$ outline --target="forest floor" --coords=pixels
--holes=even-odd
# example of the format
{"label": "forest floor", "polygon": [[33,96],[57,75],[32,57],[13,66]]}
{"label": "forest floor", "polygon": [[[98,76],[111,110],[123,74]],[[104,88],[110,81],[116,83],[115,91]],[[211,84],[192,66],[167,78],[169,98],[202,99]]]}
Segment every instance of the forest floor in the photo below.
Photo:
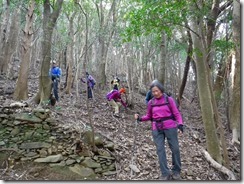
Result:
{"label": "forest floor", "polygon": [[[103,176],[98,180],[157,180],[160,175],[160,171],[156,152],[156,148],[153,142],[151,132],[150,122],[140,122],[135,130],[135,126],[134,113],[139,112],[143,115],[146,111],[146,106],[144,102],[145,96],[135,93],[135,108],[126,110],[121,107],[121,118],[113,117],[111,108],[108,104],[105,98],[107,91],[94,89],[95,99],[88,102],[92,107],[92,120],[94,124],[95,132],[98,132],[106,138],[112,140],[117,147],[115,154],[117,160],[116,164],[117,174],[107,176]],[[185,123],[185,129],[183,135],[179,136],[179,141],[181,153],[182,169],[181,176],[183,180],[227,180],[228,177],[212,167],[202,154],[201,147],[206,148],[206,140],[204,132],[204,128],[201,116],[199,104],[195,101],[191,103],[184,99],[181,105],[181,110]],[[86,101],[85,100],[86,94],[81,94],[79,104],[75,98],[75,94],[69,95],[62,92],[59,104],[60,109],[51,109],[60,123],[68,124],[71,128],[79,127],[81,122],[88,124]],[[30,173],[24,173],[26,168],[31,168],[43,171],[37,176],[28,177],[32,180],[76,180],[80,177],[60,169],[51,168],[44,164],[28,163],[23,162],[15,171],[16,178],[8,178],[2,174],[0,179],[9,180],[15,180],[21,175]],[[225,135],[230,161],[230,169],[235,175],[237,180],[241,179],[240,166],[240,147],[231,144],[231,134],[225,129]],[[4,80],[0,78],[0,82],[3,90],[0,94],[0,103],[5,104],[9,104],[12,100],[14,82]],[[134,163],[141,172],[132,174],[129,165],[131,163],[133,148],[135,152]],[[32,81],[29,88],[30,97],[37,91],[37,84]],[[166,143],[167,154],[169,167],[172,167],[170,149]],[[0,158],[0,164],[5,158],[1,153]],[[134,139],[136,137],[135,147],[133,147]]]}

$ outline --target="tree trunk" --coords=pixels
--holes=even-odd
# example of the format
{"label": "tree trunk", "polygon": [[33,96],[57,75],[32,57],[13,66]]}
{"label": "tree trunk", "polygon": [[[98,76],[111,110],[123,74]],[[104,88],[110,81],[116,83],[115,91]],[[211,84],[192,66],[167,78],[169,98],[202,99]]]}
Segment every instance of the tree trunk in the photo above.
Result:
{"label": "tree trunk", "polygon": [[6,46],[7,34],[9,32],[8,30],[8,26],[10,14],[9,6],[10,4],[10,0],[7,0],[5,5],[4,8],[5,10],[2,17],[0,18],[3,20],[1,24],[0,31],[0,74],[1,74],[5,73],[5,75],[7,71],[4,71],[6,66],[5,65],[5,60],[4,62],[5,56],[4,51]]}
{"label": "tree trunk", "polygon": [[166,75],[165,76],[166,66],[166,38],[167,40],[166,35],[167,34],[163,31],[162,30],[161,37],[160,53],[160,60],[159,71],[159,75],[158,80],[163,84],[165,83],[165,79]]}
{"label": "tree trunk", "polygon": [[20,27],[19,24],[20,20],[19,22],[20,15],[19,17],[20,10],[18,9],[17,9],[12,16],[11,22],[11,26],[10,27],[8,36],[4,45],[3,52],[3,61],[1,67],[1,73],[3,73],[8,74],[9,68],[9,63],[11,63],[13,55],[16,51],[18,41],[19,27]]}
{"label": "tree trunk", "polygon": [[[221,164],[222,160],[218,138],[216,132],[215,120],[214,115],[214,108],[212,104],[210,82],[209,84],[209,79],[206,62],[207,56],[206,52],[202,44],[202,40],[200,40],[205,38],[200,38],[200,36],[193,33],[192,34],[193,46],[195,50],[194,55],[196,63],[197,75],[197,82],[199,93],[200,103],[202,115],[202,119],[203,119],[206,136],[207,147],[208,151],[213,158],[218,162]],[[200,20],[193,20],[192,23],[192,29],[199,33],[201,32],[201,24],[197,24],[202,21]]]}
{"label": "tree trunk", "polygon": [[44,2],[43,21],[43,31],[42,52],[42,59],[41,72],[39,84],[39,92],[38,92],[36,100],[41,102],[39,103],[44,103],[48,102],[51,92],[51,81],[49,75],[50,64],[51,58],[51,53],[52,41],[51,43],[53,31],[54,28],[62,6],[63,0],[57,0],[52,13],[51,12],[51,6],[49,0],[45,0]]}
{"label": "tree trunk", "polygon": [[33,32],[33,28],[32,28],[34,20],[34,12],[35,2],[36,1],[32,0],[29,6],[28,11],[26,17],[26,24],[24,30],[23,29],[24,34],[22,43],[21,48],[21,62],[19,74],[16,85],[14,95],[14,99],[19,100],[24,100],[28,99],[28,78],[30,61],[31,47],[32,38]]}
{"label": "tree trunk", "polygon": [[66,88],[65,90],[66,94],[70,94],[71,93],[71,89],[73,78],[73,63],[74,57],[72,56],[74,56],[73,52],[74,40],[74,33],[73,22],[75,15],[75,13],[74,12],[69,21],[70,32],[69,34],[70,38],[70,42],[67,47],[66,58],[68,70],[67,71],[67,79]]}
{"label": "tree trunk", "polygon": [[180,106],[181,102],[182,97],[185,87],[187,80],[188,72],[190,67],[190,63],[191,61],[193,48],[192,47],[192,39],[189,31],[187,31],[188,39],[189,43],[187,53],[186,63],[185,65],[183,77],[182,82],[180,87],[178,96],[177,101]]}
{"label": "tree trunk", "polygon": [[233,17],[233,39],[235,46],[235,59],[236,61],[235,66],[234,79],[232,97],[231,109],[230,118],[232,133],[232,143],[239,143],[240,135],[240,126],[241,120],[240,115],[241,103],[240,98],[241,100],[240,89],[241,91],[240,84],[240,42],[241,38],[240,27],[241,26],[240,19],[240,1],[236,0],[234,0]]}

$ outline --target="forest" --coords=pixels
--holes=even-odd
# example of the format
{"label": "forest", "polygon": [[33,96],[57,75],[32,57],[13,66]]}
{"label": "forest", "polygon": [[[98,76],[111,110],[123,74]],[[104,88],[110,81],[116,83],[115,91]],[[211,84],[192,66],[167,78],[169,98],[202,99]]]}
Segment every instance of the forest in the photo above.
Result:
{"label": "forest", "polygon": [[[146,95],[153,81],[156,80],[163,84],[164,90],[174,99],[183,118],[183,134],[178,136],[181,161],[180,179],[189,181],[196,180],[241,180],[241,87],[240,81],[241,75],[240,55],[241,37],[241,0],[0,0],[0,150],[0,180],[9,180],[142,180],[147,181],[160,180],[161,171],[157,151],[151,129],[151,121],[140,122],[134,118],[135,114],[146,115],[148,106],[145,101]],[[124,106],[114,100],[115,106],[106,96],[114,89],[115,83]],[[175,161],[167,138],[165,148],[169,168],[174,168]]]}

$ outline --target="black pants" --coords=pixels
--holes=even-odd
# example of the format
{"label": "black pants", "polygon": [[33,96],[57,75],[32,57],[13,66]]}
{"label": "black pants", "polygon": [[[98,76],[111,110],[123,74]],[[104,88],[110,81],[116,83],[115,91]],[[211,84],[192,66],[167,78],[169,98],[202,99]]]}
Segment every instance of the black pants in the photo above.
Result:
{"label": "black pants", "polygon": [[59,101],[58,90],[58,80],[54,79],[52,83],[52,87],[53,93],[57,102]]}

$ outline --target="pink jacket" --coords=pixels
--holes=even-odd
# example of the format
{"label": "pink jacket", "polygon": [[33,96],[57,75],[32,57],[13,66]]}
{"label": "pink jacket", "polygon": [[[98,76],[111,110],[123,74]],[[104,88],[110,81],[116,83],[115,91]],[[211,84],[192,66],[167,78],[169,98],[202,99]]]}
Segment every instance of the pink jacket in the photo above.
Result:
{"label": "pink jacket", "polygon": [[[156,106],[152,107],[152,100],[149,101],[147,108],[147,114],[141,117],[141,121],[146,121],[151,120],[152,122],[152,130],[157,130],[156,126],[156,122],[153,120],[159,120],[159,119],[171,116],[173,114],[176,120],[171,119],[165,120],[163,125],[163,129],[168,129],[177,127],[179,124],[183,124],[182,116],[181,115],[172,97],[168,97],[168,101],[169,103],[168,105]],[[157,99],[155,97],[153,100],[153,104],[155,105],[164,104],[165,102],[164,94],[163,96]],[[171,111],[170,109],[171,107]],[[172,113],[171,112],[172,110]]]}
{"label": "pink jacket", "polygon": [[116,102],[121,102],[124,107],[126,107],[126,103],[122,100],[121,95],[119,92],[120,91],[117,91],[113,92],[111,96],[110,96],[108,100],[110,101],[112,99]]}

